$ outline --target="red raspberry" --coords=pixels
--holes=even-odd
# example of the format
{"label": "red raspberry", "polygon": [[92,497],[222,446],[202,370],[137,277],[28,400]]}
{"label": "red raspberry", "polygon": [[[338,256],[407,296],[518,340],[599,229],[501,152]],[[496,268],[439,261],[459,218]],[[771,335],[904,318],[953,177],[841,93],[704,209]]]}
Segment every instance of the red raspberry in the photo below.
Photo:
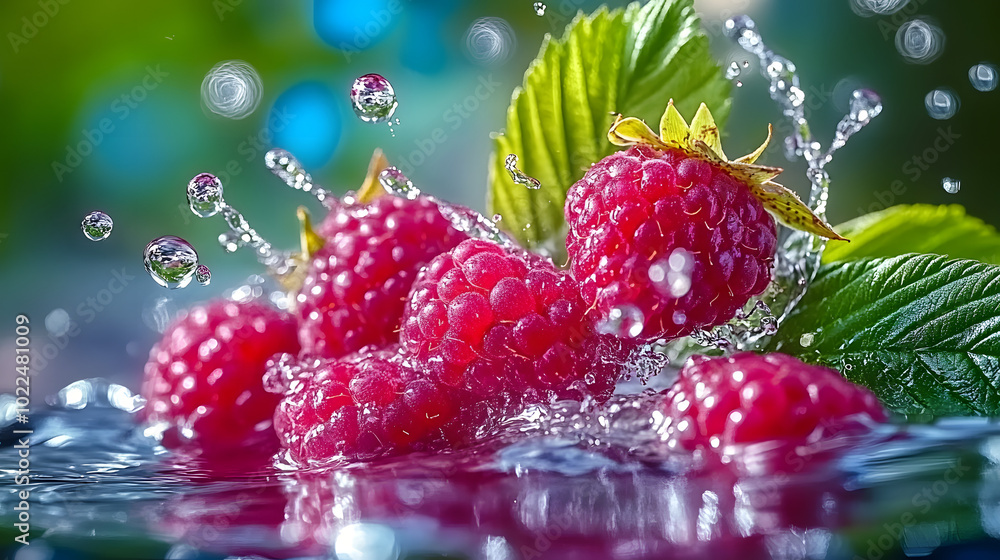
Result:
{"label": "red raspberry", "polygon": [[593,393],[603,398],[611,394],[625,353],[624,347],[612,338],[595,336],[585,317],[585,309],[577,284],[572,277],[559,271],[548,261],[528,253],[513,254],[493,242],[469,239],[431,261],[414,284],[404,315],[401,340],[405,348],[417,358],[429,364],[436,379],[448,385],[469,390],[483,398],[489,396],[522,397],[535,402]]}
{"label": "red raspberry", "polygon": [[463,400],[458,392],[427,379],[421,367],[401,353],[398,345],[378,350],[368,348],[341,359],[314,359],[299,364],[291,354],[269,364],[264,383],[269,391],[284,395],[274,414],[274,425],[279,439],[294,461],[301,464],[324,461],[337,456],[356,459],[416,450],[438,449],[458,443],[467,435],[466,426],[475,429],[484,421],[481,409],[458,409]]}
{"label": "red raspberry", "polygon": [[711,358],[696,356],[683,368],[677,381],[665,394],[666,419],[662,427],[663,434],[671,446],[718,448],[733,444],[743,444],[771,440],[800,442],[825,431],[843,427],[851,417],[867,417],[876,421],[885,421],[886,414],[875,396],[865,388],[851,383],[834,370],[819,366],[806,364],[793,357],[777,353],[758,355],[751,353],[739,353],[727,358]]}
{"label": "red raspberry", "polygon": [[239,303],[226,300],[217,300],[183,312],[165,332],[161,341],[152,348],[141,393],[147,401],[140,417],[153,425],[166,425],[162,444],[172,448],[183,448],[206,455],[226,455],[239,448],[270,453],[278,446],[270,423],[279,398],[265,391],[261,381],[266,362],[274,353],[298,351],[297,328],[290,316],[259,302]]}
{"label": "red raspberry", "polygon": [[646,146],[637,146],[611,155],[596,164],[568,192],[564,214],[570,227],[566,246],[572,261],[572,273],[583,285],[584,301],[594,306],[596,315],[606,317],[613,307],[631,304],[644,314],[644,337],[675,337],[728,321],[752,296],[761,293],[769,283],[776,242],[776,223],[750,189],[722,168],[676,149],[662,151]]}
{"label": "red raspberry", "polygon": [[316,232],[326,239],[324,247],[312,257],[312,263],[296,298],[296,312],[300,322],[300,339],[305,353],[325,357],[340,357],[368,345],[383,346],[397,341],[404,304],[417,272],[431,259],[457,245],[466,236],[453,228],[448,220],[441,215],[436,204],[424,198],[413,200],[389,196],[381,196],[368,203],[345,201],[335,206]]}

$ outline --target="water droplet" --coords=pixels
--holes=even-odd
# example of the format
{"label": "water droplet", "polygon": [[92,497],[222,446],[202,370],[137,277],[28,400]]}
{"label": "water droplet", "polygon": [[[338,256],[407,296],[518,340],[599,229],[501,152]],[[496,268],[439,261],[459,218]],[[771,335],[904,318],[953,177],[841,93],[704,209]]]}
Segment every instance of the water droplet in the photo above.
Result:
{"label": "water droplet", "polygon": [[932,118],[940,120],[945,120],[954,116],[957,112],[960,106],[960,99],[950,90],[942,88],[938,88],[929,92],[925,97],[925,107],[928,113]]}
{"label": "water droplet", "polygon": [[86,237],[92,241],[100,241],[108,238],[112,231],[113,227],[113,219],[107,214],[100,211],[93,211],[82,219],[81,228]]}
{"label": "water droplet", "polygon": [[502,219],[502,215],[498,213],[493,215],[492,220],[495,222],[500,222]]}
{"label": "water droplet", "polygon": [[389,120],[392,116],[398,105],[395,93],[389,81],[381,75],[373,73],[358,77],[354,82],[351,89],[350,97],[355,114],[362,120],[366,122],[379,123]]}
{"label": "water droplet", "polygon": [[961,187],[961,184],[959,180],[948,177],[942,178],[942,186],[945,191],[950,194],[955,194],[959,192]]}
{"label": "water droplet", "polygon": [[44,324],[47,331],[54,337],[61,337],[67,333],[71,326],[71,319],[69,314],[65,309],[59,308],[55,308],[44,318]]}
{"label": "water droplet", "polygon": [[[834,152],[844,146],[851,137],[862,129],[881,113],[883,107],[880,96],[871,89],[855,89],[851,96],[849,113],[838,123],[833,141],[823,159],[823,165],[832,161]],[[818,180],[823,180],[822,176]]]}
{"label": "water droplet", "polygon": [[814,333],[803,333],[800,337],[799,342],[802,347],[807,348],[813,344],[815,337]]}
{"label": "water droplet", "polygon": [[155,281],[162,286],[172,289],[182,288],[188,285],[194,276],[198,261],[198,255],[194,248],[182,238],[168,235],[157,238],[148,243],[144,251],[144,265],[146,270]]}
{"label": "water droplet", "polygon": [[998,86],[998,75],[997,68],[991,64],[983,63],[970,67],[969,74],[970,81],[974,88],[979,91],[986,92],[992,91]]}
{"label": "water droplet", "polygon": [[515,183],[523,185],[529,189],[535,190],[540,188],[541,184],[538,180],[525,174],[517,168],[518,157],[514,154],[509,154],[506,159],[505,167],[510,174],[512,179]]}
{"label": "water droplet", "polygon": [[253,113],[260,103],[262,96],[262,83],[259,75],[255,69],[247,63],[239,60],[220,62],[207,73],[202,83],[201,90],[202,101],[211,112],[232,119],[242,119]]}
{"label": "water droplet", "polygon": [[267,152],[264,157],[266,167],[289,187],[313,194],[315,198],[324,204],[334,197],[330,192],[314,183],[312,177],[296,157],[285,149],[275,148]]}
{"label": "water droplet", "polygon": [[641,310],[636,306],[629,304],[623,304],[618,306],[612,307],[609,311],[607,319],[598,326],[599,333],[610,334],[625,338],[635,338],[641,335],[644,328],[645,318]]}
{"label": "water droplet", "polygon": [[210,285],[212,275],[210,269],[206,265],[200,264],[195,268],[195,278],[198,283],[204,286]]}
{"label": "water droplet", "polygon": [[725,78],[730,81],[740,75],[741,69],[738,63],[734,61],[727,68],[725,72]]}
{"label": "water droplet", "polygon": [[906,61],[919,64],[928,64],[939,57],[943,49],[945,41],[944,35],[940,28],[920,19],[915,19],[903,24],[897,31],[895,39],[896,48]]}
{"label": "water droplet", "polygon": [[691,273],[694,265],[694,259],[692,254],[683,248],[677,248],[667,257],[654,262],[649,268],[648,275],[654,286],[663,294],[675,298],[683,297],[690,291],[692,283]]}
{"label": "water droplet", "polygon": [[741,88],[743,85],[742,81],[740,81],[738,80],[735,84],[737,88]]}
{"label": "water droplet", "polygon": [[238,250],[242,243],[239,235],[230,231],[229,232],[225,232],[219,235],[218,240],[221,247],[228,253],[233,253]]}
{"label": "water droplet", "polygon": [[498,65],[507,61],[511,55],[516,45],[516,39],[515,34],[509,23],[500,18],[492,17],[486,17],[475,20],[466,33],[466,45],[469,56],[475,61],[485,65]]}
{"label": "water droplet", "polygon": [[414,200],[421,194],[420,190],[413,185],[412,181],[396,167],[392,166],[383,170],[378,177],[379,182],[384,189],[394,196],[398,196],[410,200]]}
{"label": "water droplet", "polygon": [[745,59],[742,63],[742,67],[745,68],[749,68],[750,64],[750,62],[746,60]]}
{"label": "water droplet", "polygon": [[534,12],[539,16],[544,16],[547,6],[542,2],[534,2],[533,7]]}
{"label": "water droplet", "polygon": [[210,217],[216,214],[221,210],[223,203],[223,186],[217,177],[209,173],[202,173],[194,177],[187,186],[187,198],[192,212],[199,217]]}

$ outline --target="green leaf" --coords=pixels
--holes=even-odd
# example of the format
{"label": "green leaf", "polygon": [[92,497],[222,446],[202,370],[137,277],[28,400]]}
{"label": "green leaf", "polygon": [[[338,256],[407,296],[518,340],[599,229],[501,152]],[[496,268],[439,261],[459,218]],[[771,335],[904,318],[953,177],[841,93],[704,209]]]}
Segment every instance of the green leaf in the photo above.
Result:
{"label": "green leaf", "polygon": [[910,252],[939,254],[957,258],[973,259],[993,264],[1000,264],[1000,237],[995,228],[978,219],[967,215],[965,209],[959,205],[939,205],[918,204],[895,206],[885,210],[865,215],[835,227],[837,231],[852,242],[830,242],[822,257],[824,263],[868,257],[890,257]]}
{"label": "green leaf", "polygon": [[[545,38],[538,55],[526,71],[523,85],[513,92],[504,133],[496,135],[489,180],[489,212],[503,215],[502,226],[528,248],[547,243],[553,248],[561,247],[564,224],[563,209],[566,191],[593,164],[617,149],[606,138],[616,112],[656,123],[670,98],[689,117],[704,101],[721,125],[728,114],[730,85],[709,52],[708,38],[702,30],[691,0],[652,0],[644,6],[635,3],[622,10],[609,11],[604,7],[588,16],[580,14],[572,21],[561,39]],[[520,170],[540,181],[542,186],[534,191],[513,182],[504,165],[508,154],[517,154]]]}
{"label": "green leaf", "polygon": [[[769,350],[789,353],[837,368],[851,381],[870,387],[889,408],[908,414],[929,413],[936,415],[1000,415],[1000,267],[969,260],[950,260],[943,256],[910,254],[888,259],[862,259],[824,265],[806,294],[769,343]],[[813,341],[804,348],[802,334],[812,335]]]}

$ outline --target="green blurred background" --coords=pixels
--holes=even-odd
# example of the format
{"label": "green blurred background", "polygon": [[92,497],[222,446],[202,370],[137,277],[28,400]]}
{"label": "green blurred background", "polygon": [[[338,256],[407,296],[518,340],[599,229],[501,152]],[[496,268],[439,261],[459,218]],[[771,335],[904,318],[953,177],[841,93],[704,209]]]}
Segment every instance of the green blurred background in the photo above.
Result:
{"label": "green blurred background", "polygon": [[[547,32],[559,32],[578,9],[590,11],[602,1],[556,0],[540,18],[529,1],[391,0],[322,0],[294,2],[238,0],[151,0],[135,4],[73,0],[0,2],[0,95],[5,133],[0,140],[4,173],[0,177],[0,363],[13,363],[13,315],[24,312],[32,318],[36,400],[81,377],[104,376],[136,388],[159,321],[194,301],[215,297],[261,269],[245,250],[229,256],[216,243],[222,219],[197,219],[185,208],[184,187],[194,174],[208,170],[224,178],[227,201],[242,211],[259,232],[281,247],[296,244],[295,208],[303,203],[318,211],[314,201],[281,185],[262,165],[263,152],[278,145],[298,154],[319,182],[339,192],[358,187],[373,149],[380,146],[424,191],[483,210],[491,131],[502,129],[510,95]],[[989,223],[1000,224],[993,168],[1000,91],[981,93],[971,87],[967,69],[979,61],[1000,62],[996,29],[1000,8],[995,2],[912,0],[897,14],[861,18],[846,0],[697,0],[720,63],[747,61],[720,33],[726,16],[745,12],[753,15],[770,46],[798,64],[815,134],[826,145],[854,87],[867,86],[883,95],[885,112],[841,152],[830,168],[834,184],[829,218],[835,223],[896,203],[961,203]],[[169,233],[191,240],[214,273],[212,285],[169,292],[154,284],[142,269],[141,253],[148,240]],[[209,113],[201,99],[201,80],[217,62],[245,60],[259,72],[263,86],[260,107],[245,119],[231,120]],[[746,153],[760,143],[768,123],[781,121],[752,60],[734,91],[734,111],[727,127],[727,152]],[[388,77],[399,96],[396,127],[361,123],[351,111],[347,93],[354,78],[373,71]],[[929,65],[907,64],[895,48],[895,29],[915,15],[936,23],[947,37],[942,56]],[[509,55],[487,63],[470,55],[465,37],[471,25],[482,17],[503,18],[510,27]],[[958,114],[945,122],[929,118],[923,104],[928,90],[949,86],[962,101]],[[101,244],[87,241],[78,229],[82,216],[98,208],[115,219],[114,234]],[[787,168],[782,183],[797,188],[805,184],[801,163],[785,162],[779,136],[765,160]],[[44,328],[45,317],[61,308],[76,326],[66,336],[50,336]],[[962,180],[962,191],[948,195],[940,185],[946,175]],[[918,173],[912,158],[928,155],[934,156]],[[10,390],[14,374],[0,378],[1,390]],[[933,148],[938,136],[949,138],[946,150]]]}

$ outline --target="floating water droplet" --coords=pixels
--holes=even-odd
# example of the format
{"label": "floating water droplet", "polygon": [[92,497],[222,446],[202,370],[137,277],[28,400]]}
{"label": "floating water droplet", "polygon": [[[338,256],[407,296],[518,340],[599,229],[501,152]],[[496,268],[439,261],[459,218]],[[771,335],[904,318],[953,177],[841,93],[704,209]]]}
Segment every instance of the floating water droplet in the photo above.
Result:
{"label": "floating water droplet", "polygon": [[391,166],[381,171],[378,177],[379,183],[385,190],[394,196],[398,196],[410,200],[414,200],[420,196],[421,192],[418,188],[414,186],[411,180],[396,167]]}
{"label": "floating water droplet", "polygon": [[373,73],[358,77],[354,82],[351,89],[350,97],[355,114],[362,120],[366,122],[377,123],[385,122],[391,118],[398,105],[397,98],[391,85],[387,79],[378,74]]}
{"label": "floating water droplet", "polygon": [[502,215],[498,213],[496,214],[494,214],[492,218],[494,222],[500,222],[502,219]]}
{"label": "floating water droplet", "polygon": [[644,328],[645,318],[641,310],[636,306],[629,304],[623,304],[618,306],[612,307],[609,311],[607,319],[598,326],[598,330],[604,334],[610,334],[625,338],[636,338],[641,334]]}
{"label": "floating water droplet", "polygon": [[506,21],[500,18],[492,17],[486,17],[475,20],[466,33],[466,44],[468,53],[472,59],[485,65],[498,65],[507,61],[511,55],[516,45],[516,40],[514,31]]}
{"label": "floating water droplet", "polygon": [[741,88],[743,85],[742,81],[740,81],[738,80],[735,84],[737,88]]}
{"label": "floating water droplet", "polygon": [[210,269],[206,265],[200,264],[195,268],[195,279],[200,285],[206,286],[210,284],[212,275]]}
{"label": "floating water droplet", "polygon": [[69,314],[65,309],[59,308],[55,308],[44,318],[44,324],[47,331],[54,337],[61,337],[67,333],[71,326],[71,319]]}
{"label": "floating water droplet", "polygon": [[742,63],[742,67],[745,68],[749,68],[750,64],[751,63],[747,60],[744,60]]}
{"label": "floating water droplet", "polygon": [[112,231],[113,227],[113,219],[107,214],[100,211],[93,211],[82,219],[81,228],[86,237],[92,241],[100,241],[108,238]]}
{"label": "floating water droplet", "polygon": [[540,188],[541,186],[540,182],[536,179],[527,175],[518,169],[517,166],[518,157],[514,154],[509,154],[506,159],[505,167],[511,176],[512,179],[515,183],[523,185],[529,189],[535,190]]}
{"label": "floating water droplet", "polygon": [[802,347],[807,348],[813,344],[815,337],[814,333],[803,333],[800,337],[799,342]]}
{"label": "floating water droplet", "polygon": [[228,253],[233,253],[238,250],[242,243],[240,236],[233,232],[229,231],[230,232],[225,232],[219,235],[218,240],[221,247]]}
{"label": "floating water droplet", "polygon": [[217,177],[209,173],[202,173],[192,178],[187,187],[187,197],[190,208],[194,214],[200,217],[210,217],[216,214],[221,210],[223,202],[223,186]]}
{"label": "floating water droplet", "polygon": [[954,116],[957,112],[960,106],[960,101],[956,94],[950,90],[942,88],[931,90],[925,97],[925,107],[928,113],[932,118],[940,120],[945,120]]}
{"label": "floating water droplet", "polygon": [[247,63],[239,60],[220,62],[207,73],[202,83],[201,89],[202,101],[211,112],[232,119],[242,119],[254,112],[260,103],[262,96],[262,83],[259,75],[255,69]]}
{"label": "floating water droplet", "polygon": [[950,194],[955,194],[959,192],[961,187],[961,184],[959,180],[948,177],[942,178],[942,186],[945,191]]}
{"label": "floating water droplet", "polygon": [[539,16],[544,16],[547,6],[542,2],[534,2],[533,7],[534,12]]}
{"label": "floating water droplet", "polygon": [[741,69],[738,63],[734,61],[727,68],[725,72],[725,78],[730,81],[740,75]]}
{"label": "floating water droplet", "polygon": [[895,39],[896,48],[906,61],[919,64],[927,64],[937,59],[943,51],[945,37],[940,28],[921,19],[915,19],[903,24],[897,31]]}
{"label": "floating water droplet", "polygon": [[195,270],[198,265],[198,255],[194,248],[185,240],[179,237],[167,235],[157,238],[148,243],[144,251],[144,265],[146,270],[155,281],[162,286],[172,289],[183,288],[187,286],[195,275]]}
{"label": "floating water droplet", "polygon": [[979,91],[986,92],[992,91],[998,86],[998,75],[997,68],[991,64],[983,63],[970,67],[969,74],[970,81],[974,88]]}

